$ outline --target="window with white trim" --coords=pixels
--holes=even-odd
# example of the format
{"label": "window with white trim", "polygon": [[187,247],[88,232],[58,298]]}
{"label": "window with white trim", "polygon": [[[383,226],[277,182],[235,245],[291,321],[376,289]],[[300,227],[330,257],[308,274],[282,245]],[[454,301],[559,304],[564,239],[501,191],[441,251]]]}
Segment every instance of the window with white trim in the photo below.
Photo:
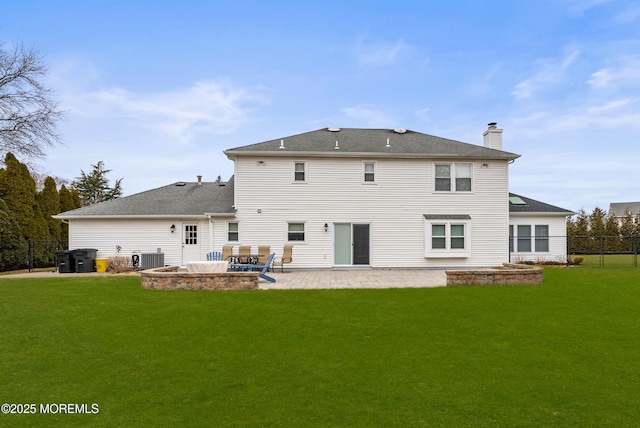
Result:
{"label": "window with white trim", "polygon": [[539,252],[549,252],[549,225],[514,225],[509,225],[509,248],[510,252],[524,253]]}
{"label": "window with white trim", "polygon": [[294,162],[294,173],[293,171],[294,178],[294,182],[306,182],[306,162]]}
{"label": "window with white trim", "polygon": [[305,241],[305,223],[296,223],[292,222],[287,224],[287,241]]}
{"label": "window with white trim", "polygon": [[229,222],[227,225],[227,240],[230,242],[238,242],[239,240],[239,223],[235,222]]}
{"label": "window with white trim", "polygon": [[472,163],[435,163],[435,191],[440,192],[468,192],[472,191]]}
{"label": "window with white trim", "polygon": [[469,227],[471,218],[467,215],[424,215],[426,222],[425,228],[426,236],[425,246],[426,253],[426,257],[467,257],[469,252],[470,244]]}
{"label": "window with white trim", "polygon": [[375,175],[376,163],[374,162],[364,162],[363,165],[363,174],[364,172],[363,181],[366,183],[375,183]]}

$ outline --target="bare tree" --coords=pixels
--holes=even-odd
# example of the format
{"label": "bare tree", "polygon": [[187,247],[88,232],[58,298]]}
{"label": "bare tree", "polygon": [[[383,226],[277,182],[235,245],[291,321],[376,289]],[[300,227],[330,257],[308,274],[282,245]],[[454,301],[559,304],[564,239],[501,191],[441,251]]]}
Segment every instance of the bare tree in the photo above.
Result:
{"label": "bare tree", "polygon": [[5,49],[0,45],[0,154],[11,152],[27,158],[41,158],[45,156],[44,148],[52,146],[61,140],[56,127],[58,121],[63,117],[64,113],[58,109],[58,104],[53,98],[50,90],[43,86],[43,81],[48,71],[41,55],[35,49],[26,49],[21,44],[14,47]]}

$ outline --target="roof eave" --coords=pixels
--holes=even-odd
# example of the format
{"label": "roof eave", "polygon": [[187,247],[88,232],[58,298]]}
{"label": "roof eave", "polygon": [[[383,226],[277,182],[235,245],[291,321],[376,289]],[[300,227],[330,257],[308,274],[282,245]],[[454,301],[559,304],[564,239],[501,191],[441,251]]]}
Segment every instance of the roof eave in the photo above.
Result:
{"label": "roof eave", "polygon": [[535,215],[540,216],[569,216],[576,214],[575,212],[567,211],[553,212],[531,211],[519,211],[515,212],[511,211],[510,210],[509,215],[515,217]]}
{"label": "roof eave", "polygon": [[55,219],[67,220],[76,219],[178,219],[187,220],[206,219],[210,216],[228,217],[237,215],[234,213],[204,213],[196,215],[190,214],[171,214],[149,215],[142,214],[124,215],[99,215],[95,214],[87,215],[72,215],[66,216],[61,214],[52,216]]}
{"label": "roof eave", "polygon": [[231,161],[240,156],[250,157],[314,157],[357,158],[394,158],[398,159],[405,158],[442,159],[458,158],[484,160],[514,160],[520,157],[520,155],[506,152],[501,156],[474,155],[448,154],[444,153],[436,154],[414,153],[395,153],[373,152],[339,152],[341,151],[332,152],[322,151],[318,152],[312,151],[284,151],[280,152],[266,151],[238,151],[228,150],[223,152]]}

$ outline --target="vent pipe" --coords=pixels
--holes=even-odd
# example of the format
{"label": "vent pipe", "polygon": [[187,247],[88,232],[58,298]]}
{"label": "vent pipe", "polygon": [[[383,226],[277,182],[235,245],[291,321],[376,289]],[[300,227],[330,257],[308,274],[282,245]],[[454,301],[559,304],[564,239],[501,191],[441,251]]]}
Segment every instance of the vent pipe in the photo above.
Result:
{"label": "vent pipe", "polygon": [[197,184],[199,187],[202,186],[202,175],[198,175],[197,178],[198,181]]}

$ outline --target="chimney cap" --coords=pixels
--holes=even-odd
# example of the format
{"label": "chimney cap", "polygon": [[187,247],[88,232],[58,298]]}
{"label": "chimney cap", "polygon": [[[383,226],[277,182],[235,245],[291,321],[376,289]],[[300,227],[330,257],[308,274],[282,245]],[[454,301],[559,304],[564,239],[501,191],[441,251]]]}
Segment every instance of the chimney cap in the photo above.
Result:
{"label": "chimney cap", "polygon": [[490,122],[489,124],[488,122],[488,126],[491,130],[492,129],[496,128],[497,124],[497,122]]}

